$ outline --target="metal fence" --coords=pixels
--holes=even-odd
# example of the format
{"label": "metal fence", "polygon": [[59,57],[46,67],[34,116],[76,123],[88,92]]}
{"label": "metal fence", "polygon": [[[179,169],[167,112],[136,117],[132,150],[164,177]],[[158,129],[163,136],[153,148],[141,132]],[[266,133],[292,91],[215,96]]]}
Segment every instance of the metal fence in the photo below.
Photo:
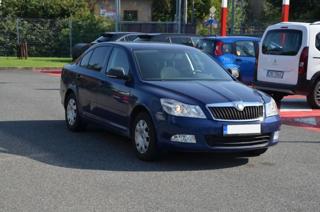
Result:
{"label": "metal fence", "polygon": [[[27,42],[29,56],[45,56],[66,57],[70,56],[71,50],[73,45],[80,42],[91,42],[104,31],[114,31],[114,25],[109,21],[108,27],[101,26],[97,29],[89,23],[85,23],[69,19],[46,19],[2,18],[0,21],[0,56],[16,56],[17,54],[18,46],[20,43]],[[176,33],[178,26],[176,22],[127,22],[123,21],[119,23],[121,31],[141,32],[152,33]],[[261,36],[265,28],[263,27],[252,26],[254,27],[243,27],[234,29],[229,31],[231,35],[242,35]],[[182,24],[181,28],[183,33],[196,34],[196,24]],[[215,34],[219,34],[219,29],[214,29]]]}

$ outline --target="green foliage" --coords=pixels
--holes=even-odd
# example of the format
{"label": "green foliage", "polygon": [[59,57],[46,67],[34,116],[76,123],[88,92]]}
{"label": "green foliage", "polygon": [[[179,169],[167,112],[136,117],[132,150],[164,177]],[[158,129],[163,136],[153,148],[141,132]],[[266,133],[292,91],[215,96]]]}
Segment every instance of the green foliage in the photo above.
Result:
{"label": "green foliage", "polygon": [[5,17],[11,16],[12,17],[35,18],[64,18],[69,17],[77,13],[87,12],[88,8],[85,0],[2,0],[1,10],[2,12],[2,16]]}
{"label": "green foliage", "polygon": [[17,50],[16,46],[18,41],[26,41],[28,44],[28,51],[30,56],[69,56],[70,52],[70,35],[72,35],[72,44],[80,42],[90,42],[103,32],[110,31],[112,26],[111,21],[105,18],[92,14],[88,8],[87,2],[83,0],[2,0],[0,16],[0,55],[15,55]]}
{"label": "green foliage", "polygon": [[[191,22],[193,2],[194,1],[194,17],[197,22],[202,22],[205,18],[209,16],[210,11],[208,10],[213,6],[215,6],[219,15],[220,5],[220,0],[193,0],[188,0],[188,18],[189,22]],[[174,21],[174,19],[176,11],[176,0],[153,0],[153,4],[152,5],[153,9],[152,14],[152,20],[155,21]],[[182,5],[184,1],[182,0]]]}

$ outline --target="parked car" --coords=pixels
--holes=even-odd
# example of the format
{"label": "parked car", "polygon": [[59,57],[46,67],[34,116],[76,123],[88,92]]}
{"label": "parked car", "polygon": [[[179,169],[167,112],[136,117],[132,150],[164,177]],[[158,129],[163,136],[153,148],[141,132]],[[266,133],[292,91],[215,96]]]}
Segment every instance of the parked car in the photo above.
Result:
{"label": "parked car", "polygon": [[121,41],[133,41],[140,35],[144,33],[126,32],[105,32],[99,37],[95,40],[90,43],[79,43],[74,46],[72,50],[72,56],[73,60],[75,60],[86,50],[91,46],[94,44],[102,42]]}
{"label": "parked car", "polygon": [[147,34],[143,34],[138,36],[134,41],[135,42],[160,42],[177,44],[188,45],[186,46],[196,47],[197,43],[201,37],[201,36],[189,34],[183,34],[165,33],[151,33]]}
{"label": "parked car", "polygon": [[207,55],[195,48],[180,45],[153,43],[113,42],[109,43],[99,43],[89,48],[76,63],[64,66],[61,77],[61,100],[65,110],[66,126],[72,131],[83,130],[90,120],[101,124],[117,133],[130,137],[135,151],[138,157],[143,160],[154,160],[162,149],[173,150],[215,152],[243,152],[250,156],[256,156],[265,152],[267,148],[278,143],[280,120],[276,104],[271,97],[257,90],[250,88],[235,80],[217,63]]}
{"label": "parked car", "polygon": [[217,59],[226,69],[231,71],[238,70],[240,74],[239,80],[246,84],[251,85],[254,80],[254,76],[256,67],[256,59],[258,51],[260,39],[255,37],[237,36],[229,36],[225,37],[213,36],[200,39],[198,43],[197,48]]}
{"label": "parked car", "polygon": [[258,63],[257,78],[256,87],[269,93],[276,99],[279,101],[286,95],[299,94],[306,95],[308,102],[312,108],[320,109],[320,22],[309,24],[311,23],[294,23],[286,22],[273,25],[268,27],[265,32],[262,39]]}

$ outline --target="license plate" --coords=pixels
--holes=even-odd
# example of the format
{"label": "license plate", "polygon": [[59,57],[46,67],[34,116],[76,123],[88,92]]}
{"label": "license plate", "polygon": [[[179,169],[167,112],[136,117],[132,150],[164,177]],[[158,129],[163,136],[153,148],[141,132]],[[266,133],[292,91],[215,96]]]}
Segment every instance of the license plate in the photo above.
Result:
{"label": "license plate", "polygon": [[223,130],[223,134],[226,135],[234,135],[251,134],[261,134],[261,125],[259,124],[250,124],[246,125],[224,125]]}
{"label": "license plate", "polygon": [[267,77],[271,78],[275,78],[282,79],[284,74],[284,72],[282,71],[278,71],[268,70],[267,75]]}

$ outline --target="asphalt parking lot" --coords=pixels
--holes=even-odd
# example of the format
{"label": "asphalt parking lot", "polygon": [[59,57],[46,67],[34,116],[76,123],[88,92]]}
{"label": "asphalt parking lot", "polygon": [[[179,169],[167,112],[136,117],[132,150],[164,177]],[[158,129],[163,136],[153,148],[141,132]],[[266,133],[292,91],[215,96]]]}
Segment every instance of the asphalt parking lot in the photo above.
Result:
{"label": "asphalt parking lot", "polygon": [[0,211],[319,211],[320,203],[320,137],[318,112],[308,108],[303,97],[284,100],[282,109],[283,123],[279,144],[260,157],[248,159],[210,154],[172,153],[160,161],[151,163],[139,161],[135,156],[127,139],[113,134],[93,125],[86,132],[77,134],[67,131],[64,121],[64,112],[60,103],[59,88],[59,76],[24,70],[1,70],[0,76]]}

